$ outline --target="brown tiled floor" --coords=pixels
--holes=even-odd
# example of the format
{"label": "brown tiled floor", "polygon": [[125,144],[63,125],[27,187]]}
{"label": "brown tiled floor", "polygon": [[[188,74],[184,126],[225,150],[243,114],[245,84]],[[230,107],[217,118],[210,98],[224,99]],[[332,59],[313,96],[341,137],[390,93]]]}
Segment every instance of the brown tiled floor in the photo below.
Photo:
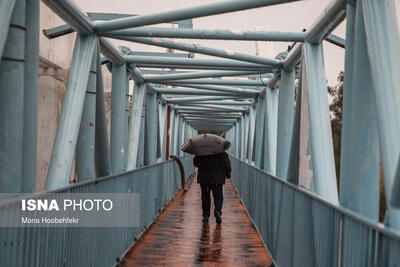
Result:
{"label": "brown tiled floor", "polygon": [[221,225],[216,224],[214,218],[210,218],[210,222],[206,224],[201,223],[201,212],[200,186],[194,182],[186,193],[179,192],[175,198],[152,226],[135,245],[127,255],[128,262],[125,266],[191,266],[195,265],[214,266],[268,266],[270,258],[262,243],[260,238],[247,215],[229,179],[224,189],[223,221]]}

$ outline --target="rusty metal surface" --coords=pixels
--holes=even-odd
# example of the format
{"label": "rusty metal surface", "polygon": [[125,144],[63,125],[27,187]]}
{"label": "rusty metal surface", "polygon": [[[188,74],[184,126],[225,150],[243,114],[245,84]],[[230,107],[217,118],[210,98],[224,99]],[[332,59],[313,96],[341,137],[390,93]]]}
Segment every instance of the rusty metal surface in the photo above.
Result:
{"label": "rusty metal surface", "polygon": [[224,189],[224,204],[222,217],[223,221],[221,225],[216,224],[214,218],[210,218],[210,222],[206,225],[201,222],[201,211],[200,188],[199,184],[193,184],[184,194],[181,190],[176,196],[175,200],[171,202],[153,225],[126,255],[128,262],[125,266],[191,266],[195,265],[214,266],[268,266],[271,260],[257,232],[245,211],[229,179]]}

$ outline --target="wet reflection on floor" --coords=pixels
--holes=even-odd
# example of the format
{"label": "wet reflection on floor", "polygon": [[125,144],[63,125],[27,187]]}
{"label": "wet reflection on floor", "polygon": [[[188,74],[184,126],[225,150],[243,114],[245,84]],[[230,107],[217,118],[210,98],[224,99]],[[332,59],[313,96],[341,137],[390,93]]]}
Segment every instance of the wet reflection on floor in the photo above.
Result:
{"label": "wet reflection on floor", "polygon": [[200,188],[195,182],[185,194],[179,193],[174,200],[159,217],[156,223],[144,234],[142,238],[131,250],[127,255],[128,261],[127,266],[268,266],[270,259],[255,229],[247,215],[230,182],[224,187],[223,221],[221,225],[216,224],[214,218],[210,218],[210,223],[201,223],[201,211]]}

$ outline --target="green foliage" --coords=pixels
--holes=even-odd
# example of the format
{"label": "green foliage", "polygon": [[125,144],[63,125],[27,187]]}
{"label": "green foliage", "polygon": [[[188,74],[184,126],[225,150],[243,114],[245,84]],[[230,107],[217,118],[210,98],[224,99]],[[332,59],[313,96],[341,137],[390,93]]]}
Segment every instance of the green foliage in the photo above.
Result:
{"label": "green foliage", "polygon": [[329,107],[330,111],[332,133],[334,153],[337,181],[338,186],[339,188],[340,170],[340,163],[341,141],[342,115],[343,107],[343,92],[344,82],[343,84],[344,77],[344,73],[342,70],[338,75],[337,81],[337,85],[333,86],[328,86],[328,92],[332,99]]}

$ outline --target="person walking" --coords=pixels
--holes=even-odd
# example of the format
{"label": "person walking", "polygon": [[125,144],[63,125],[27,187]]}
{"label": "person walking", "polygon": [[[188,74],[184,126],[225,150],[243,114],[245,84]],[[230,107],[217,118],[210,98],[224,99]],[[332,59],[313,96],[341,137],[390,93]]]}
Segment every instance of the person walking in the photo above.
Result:
{"label": "person walking", "polygon": [[193,158],[193,165],[198,168],[197,181],[201,188],[201,193],[203,216],[202,222],[209,222],[211,202],[210,193],[212,191],[214,202],[214,214],[217,225],[222,223],[221,215],[222,217],[223,193],[223,186],[225,183],[225,178],[230,179],[231,175],[231,165],[228,154],[225,152],[214,154],[215,155],[198,156],[198,155]]}

